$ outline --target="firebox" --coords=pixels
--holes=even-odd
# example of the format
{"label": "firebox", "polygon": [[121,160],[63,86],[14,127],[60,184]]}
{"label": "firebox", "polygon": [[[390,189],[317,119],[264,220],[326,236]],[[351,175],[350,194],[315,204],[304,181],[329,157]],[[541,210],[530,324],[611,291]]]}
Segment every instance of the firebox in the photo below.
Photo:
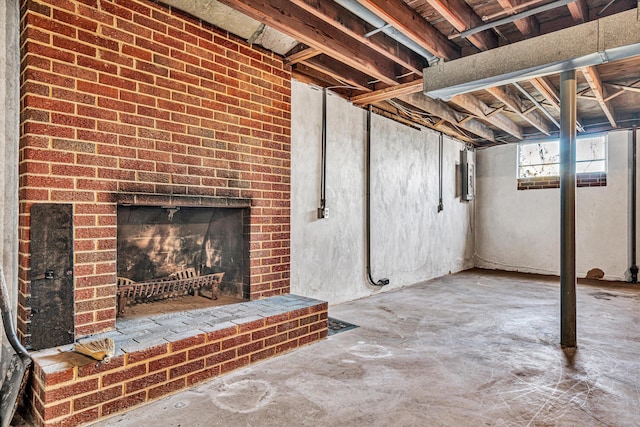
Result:
{"label": "firebox", "polygon": [[119,205],[117,211],[117,309],[120,316],[136,313],[151,314],[223,303],[238,302],[249,299],[248,261],[248,228],[245,222],[248,218],[248,208]]}

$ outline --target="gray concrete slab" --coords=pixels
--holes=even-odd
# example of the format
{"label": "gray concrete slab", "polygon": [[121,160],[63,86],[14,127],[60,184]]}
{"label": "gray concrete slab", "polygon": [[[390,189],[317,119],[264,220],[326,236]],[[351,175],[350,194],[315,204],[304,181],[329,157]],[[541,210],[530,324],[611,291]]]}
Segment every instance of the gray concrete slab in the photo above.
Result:
{"label": "gray concrete slab", "polygon": [[329,316],[361,326],[293,352],[234,372],[140,408],[94,424],[98,426],[338,426],[625,426],[640,425],[640,372],[638,358],[640,351],[640,288],[604,284],[578,286],[578,350],[571,356],[559,347],[559,281],[538,276],[491,273],[475,270],[436,279],[425,283],[330,307]]}

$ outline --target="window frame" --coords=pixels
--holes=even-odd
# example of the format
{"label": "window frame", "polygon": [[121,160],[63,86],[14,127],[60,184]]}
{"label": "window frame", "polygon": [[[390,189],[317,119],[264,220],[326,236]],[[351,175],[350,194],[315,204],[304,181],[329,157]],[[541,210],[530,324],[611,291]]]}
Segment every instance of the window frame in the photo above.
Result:
{"label": "window frame", "polygon": [[[518,144],[517,152],[516,176],[518,184],[518,190],[554,188],[559,188],[559,175],[545,175],[539,176],[521,177],[520,174],[523,167],[531,166],[550,165],[558,165],[558,170],[560,162],[558,157],[558,162],[525,165],[521,166],[521,147],[530,144],[551,143],[555,142],[559,145],[559,139],[549,139],[545,140],[539,140]],[[578,187],[589,187],[606,186],[609,161],[609,139],[607,133],[601,133],[582,136],[577,138],[577,142],[595,138],[601,138],[604,144],[604,159],[576,160],[576,164],[597,161],[604,161],[604,171],[590,172],[576,172],[576,183]]]}

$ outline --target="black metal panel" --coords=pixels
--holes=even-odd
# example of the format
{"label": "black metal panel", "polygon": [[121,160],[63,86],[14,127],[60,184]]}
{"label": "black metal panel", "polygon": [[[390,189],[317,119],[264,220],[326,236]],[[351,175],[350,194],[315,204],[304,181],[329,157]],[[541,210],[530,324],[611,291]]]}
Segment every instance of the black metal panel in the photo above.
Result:
{"label": "black metal panel", "polygon": [[30,327],[31,337],[30,347],[35,350],[68,344],[74,342],[74,296],[73,273],[73,225],[72,204],[34,204],[31,209],[31,323]]}

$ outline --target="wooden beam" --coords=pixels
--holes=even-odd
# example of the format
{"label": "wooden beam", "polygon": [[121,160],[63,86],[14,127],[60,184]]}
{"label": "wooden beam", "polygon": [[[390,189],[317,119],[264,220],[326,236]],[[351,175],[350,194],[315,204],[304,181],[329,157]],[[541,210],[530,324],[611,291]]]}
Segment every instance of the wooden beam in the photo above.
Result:
{"label": "wooden beam", "polygon": [[420,129],[418,125],[425,126],[432,126],[427,120],[423,120],[415,118],[408,118],[396,107],[392,105],[385,102],[380,102],[382,103],[373,104],[372,112],[410,127],[416,129]]}
{"label": "wooden beam", "polygon": [[617,128],[617,125],[613,108],[605,99],[608,95],[606,88],[603,85],[600,77],[595,67],[591,66],[580,69],[589,85],[593,94],[613,128]]}
{"label": "wooden beam", "polygon": [[423,87],[423,82],[421,78],[413,81],[395,86],[385,88],[369,93],[356,96],[350,99],[351,102],[357,105],[366,105],[401,96],[414,93],[421,92]]}
{"label": "wooden beam", "polygon": [[[297,63],[292,66],[292,77],[303,83],[324,87],[332,87],[337,84],[335,78],[315,69],[312,68],[303,63]],[[368,92],[368,90],[362,89],[334,89],[338,92],[347,96],[364,92]]]}
{"label": "wooden beam", "polygon": [[285,57],[284,60],[285,64],[292,65],[301,62],[318,55],[322,53],[320,50],[313,48],[306,48],[294,54]]}
{"label": "wooden beam", "polygon": [[575,21],[579,23],[583,23],[587,21],[589,16],[589,10],[585,0],[577,0],[567,5],[572,17]]}
{"label": "wooden beam", "polygon": [[396,77],[399,68],[395,63],[379,53],[366,46],[362,45],[346,34],[329,25],[312,14],[296,6],[287,0],[219,0],[220,2],[237,10],[252,18],[288,35],[310,47],[317,49],[338,60],[385,83],[393,85],[397,84]]}
{"label": "wooden beam", "polygon": [[560,110],[560,104],[559,93],[552,84],[547,77],[540,77],[529,80],[529,82],[545,99],[551,106],[559,112]]}
{"label": "wooden beam", "polygon": [[607,103],[611,101],[613,99],[625,93],[625,90],[618,90],[617,92],[611,93],[605,98],[605,103]]}
{"label": "wooden beam", "polygon": [[[456,116],[457,112],[443,102],[434,100],[429,97],[417,93],[422,91],[422,80],[415,81],[355,96],[350,99],[355,105],[367,105],[393,98],[397,98],[408,103],[420,101],[420,105],[412,104],[416,107],[456,124],[463,118]],[[519,127],[500,112],[492,109],[471,95],[456,96],[461,106],[476,116],[488,122],[502,130],[515,136],[522,140],[522,131]],[[493,140],[493,136],[489,138],[486,130],[476,128],[472,129],[462,126],[466,130],[488,140]],[[468,126],[475,126],[474,121]]]}
{"label": "wooden beam", "polygon": [[501,130],[512,135],[518,139],[523,140],[522,128],[519,126],[502,113],[490,114],[494,110],[479,99],[469,94],[455,95],[451,100],[451,102],[466,110],[480,119],[491,124]]}
{"label": "wooden beam", "polygon": [[510,15],[514,14],[521,11],[521,9],[531,7],[547,0],[526,0],[528,1],[519,2],[511,7],[507,8],[503,6],[503,10],[489,15],[483,15],[482,18],[483,22],[492,21],[497,18],[501,18]]}
{"label": "wooden beam", "polygon": [[422,76],[422,70],[426,65],[426,61],[421,57],[409,49],[392,39],[382,34],[376,37],[363,37],[371,28],[362,20],[356,17],[334,1],[300,0],[292,0],[290,1],[328,24],[345,33],[359,42],[367,46],[410,71],[418,75]]}
{"label": "wooden beam", "polygon": [[[483,24],[482,20],[470,6],[465,1],[455,0],[427,0],[428,3],[446,20],[453,25],[456,30],[460,32]],[[484,51],[497,47],[498,43],[496,35],[491,31],[482,31],[467,38],[471,43],[479,49]]]}
{"label": "wooden beam", "polygon": [[460,57],[460,49],[443,34],[433,26],[423,17],[401,0],[357,0],[366,8],[380,17],[399,31],[419,45],[427,50],[437,57],[449,60]]}
{"label": "wooden beam", "polygon": [[[462,129],[453,127],[451,124],[441,119],[434,123],[432,123],[427,119],[420,120],[420,119],[411,118],[410,120],[422,126],[433,129],[453,137],[459,140],[475,144],[477,144],[476,138],[473,138],[467,135]],[[405,114],[397,107],[397,103],[391,104],[388,102],[384,101],[373,105],[376,107],[389,112],[386,114],[393,114],[396,118],[400,115]],[[404,103],[403,107],[410,108],[416,108],[405,103]]]}
{"label": "wooden beam", "polygon": [[443,102],[438,100],[434,100],[420,93],[414,93],[397,97],[398,99],[414,107],[424,111],[430,114],[441,118],[447,122],[466,130],[486,140],[495,141],[494,132],[487,126],[475,119],[465,120],[465,115],[453,109]]}
{"label": "wooden beam", "polygon": [[547,122],[540,112],[535,109],[529,111],[525,111],[525,106],[523,100],[514,91],[507,87],[503,86],[499,86],[495,87],[489,88],[486,91],[492,94],[492,95],[510,108],[519,116],[545,134],[550,135],[551,131]]}
{"label": "wooden beam", "polygon": [[332,58],[325,55],[320,55],[309,59],[303,63],[303,64],[324,74],[333,78],[335,82],[332,86],[348,85],[359,90],[372,91],[368,83],[370,79],[367,75],[351,68]]}
{"label": "wooden beam", "polygon": [[[547,77],[540,77],[529,80],[529,83],[544,97],[547,102],[554,110],[557,116],[558,121],[559,120],[560,110],[560,100],[558,91],[549,80]],[[585,130],[581,123],[580,117],[578,116],[577,128],[579,132],[584,132]]]}
{"label": "wooden beam", "polygon": [[608,83],[603,83],[607,86],[610,86],[617,89],[624,91],[628,91],[640,93],[640,87],[635,87],[635,84],[640,83],[638,82],[639,81],[635,82],[630,85],[623,85]]}
{"label": "wooden beam", "polygon": [[[534,16],[531,16],[516,20],[513,23],[522,34],[526,37],[532,37],[540,34],[540,26],[538,20]],[[522,2],[518,0],[498,0],[498,2],[503,9],[508,10],[514,10],[514,7]],[[515,11],[510,13],[511,14],[517,13]]]}
{"label": "wooden beam", "polygon": [[505,110],[505,106],[500,106],[484,116],[487,117],[491,117],[491,116],[499,113]]}

